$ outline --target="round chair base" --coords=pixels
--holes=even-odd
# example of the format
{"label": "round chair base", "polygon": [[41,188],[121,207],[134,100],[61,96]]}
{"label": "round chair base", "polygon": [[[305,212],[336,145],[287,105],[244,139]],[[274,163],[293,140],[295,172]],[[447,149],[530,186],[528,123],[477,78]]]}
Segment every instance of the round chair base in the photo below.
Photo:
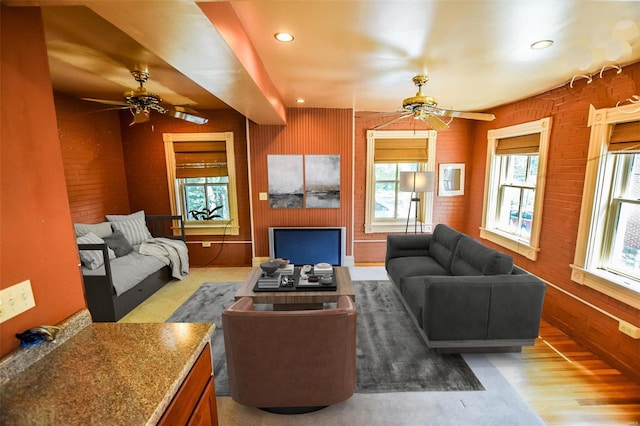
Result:
{"label": "round chair base", "polygon": [[309,413],[320,410],[328,406],[311,406],[309,407],[259,407],[259,409],[265,411],[276,414],[292,415]]}

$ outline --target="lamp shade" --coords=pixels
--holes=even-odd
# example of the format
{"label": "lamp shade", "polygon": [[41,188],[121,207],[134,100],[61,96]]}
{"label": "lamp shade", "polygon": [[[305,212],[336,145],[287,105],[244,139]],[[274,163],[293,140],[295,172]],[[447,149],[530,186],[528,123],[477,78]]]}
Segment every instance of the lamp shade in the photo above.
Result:
{"label": "lamp shade", "polygon": [[434,172],[400,172],[400,191],[405,192],[432,192],[434,183]]}

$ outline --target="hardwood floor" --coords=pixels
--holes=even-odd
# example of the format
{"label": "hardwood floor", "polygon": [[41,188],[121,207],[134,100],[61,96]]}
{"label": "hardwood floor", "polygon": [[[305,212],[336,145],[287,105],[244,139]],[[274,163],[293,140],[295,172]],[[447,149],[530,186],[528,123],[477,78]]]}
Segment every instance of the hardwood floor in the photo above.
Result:
{"label": "hardwood floor", "polygon": [[521,354],[488,354],[488,358],[536,413],[549,425],[640,425],[640,384],[633,382],[608,365],[564,334],[560,330],[543,320],[540,329],[540,337],[534,346],[524,348]]}
{"label": "hardwood floor", "polygon": [[[495,365],[528,405],[549,425],[640,425],[640,384],[633,382],[586,350],[555,327],[543,320],[535,346],[523,348],[522,353],[498,354],[486,354],[487,358]],[[123,319],[122,322],[163,322],[204,282],[243,281],[251,268],[193,268],[186,280],[169,283]],[[358,275],[351,274],[353,279],[388,279],[384,273],[380,274],[373,268],[363,267],[358,269]]]}

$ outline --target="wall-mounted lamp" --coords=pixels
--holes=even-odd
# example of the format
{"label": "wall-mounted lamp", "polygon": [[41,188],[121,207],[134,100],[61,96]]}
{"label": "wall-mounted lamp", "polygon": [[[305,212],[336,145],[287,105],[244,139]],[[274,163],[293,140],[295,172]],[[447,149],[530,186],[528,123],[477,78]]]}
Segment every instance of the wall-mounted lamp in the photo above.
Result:
{"label": "wall-mounted lamp", "polygon": [[[405,229],[405,233],[408,233],[408,227],[411,214],[411,204],[415,203],[415,210],[414,233],[417,233],[418,211],[418,204],[420,200],[418,193],[433,192],[434,184],[434,172],[410,172],[400,172],[400,192],[411,192],[412,194],[411,203],[408,210],[407,220]],[[421,233],[422,231],[422,222],[421,224]]]}

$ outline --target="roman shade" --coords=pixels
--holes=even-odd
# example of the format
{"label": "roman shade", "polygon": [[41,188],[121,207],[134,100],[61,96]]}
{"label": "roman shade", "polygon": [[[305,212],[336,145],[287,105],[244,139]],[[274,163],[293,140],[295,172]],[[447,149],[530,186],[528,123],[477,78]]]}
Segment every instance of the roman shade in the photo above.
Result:
{"label": "roman shade", "polygon": [[188,178],[209,177],[228,176],[227,163],[226,145],[225,141],[173,141],[173,147],[175,158],[176,178]]}
{"label": "roman shade", "polygon": [[495,155],[506,155],[529,154],[538,153],[540,144],[540,132],[498,139],[496,147]]}
{"label": "roman shade", "polygon": [[609,141],[608,151],[615,153],[640,153],[640,121],[634,121],[630,122],[620,123],[615,124]]}
{"label": "roman shade", "polygon": [[374,163],[420,163],[428,161],[428,139],[407,139],[396,138],[392,139],[375,139]]}

